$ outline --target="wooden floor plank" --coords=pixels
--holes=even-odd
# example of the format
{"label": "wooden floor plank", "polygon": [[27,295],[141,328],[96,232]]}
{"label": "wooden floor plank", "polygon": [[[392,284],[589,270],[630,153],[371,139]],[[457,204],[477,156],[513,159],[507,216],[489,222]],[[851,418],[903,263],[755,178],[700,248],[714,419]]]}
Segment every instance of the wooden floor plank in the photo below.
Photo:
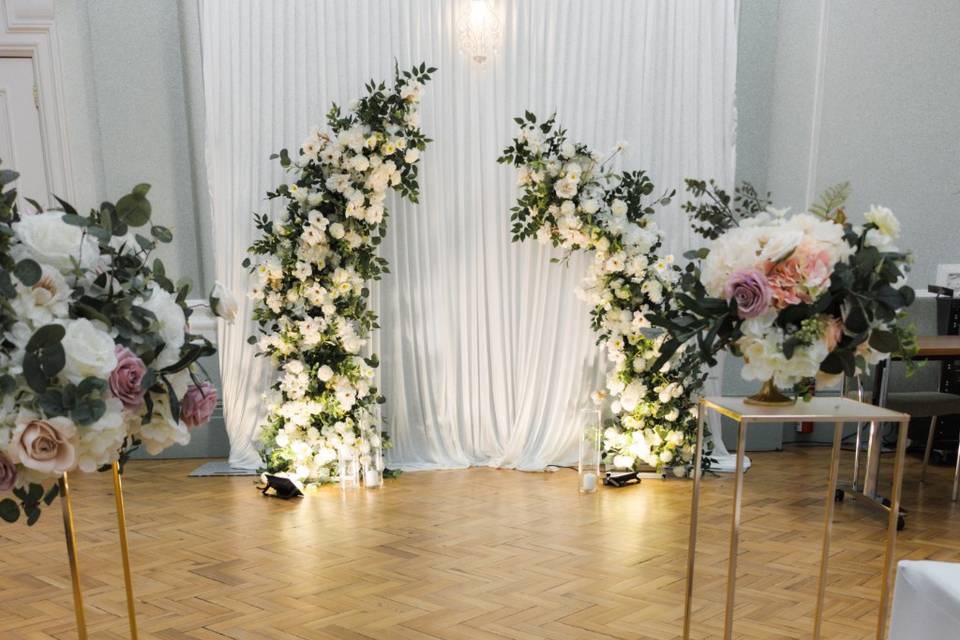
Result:
{"label": "wooden floor plank", "polygon": [[[134,461],[127,470],[125,485],[141,638],[163,640],[382,640],[618,640],[679,638],[689,515],[689,482],[645,480],[641,486],[580,496],[573,471],[543,474],[487,469],[408,473],[379,491],[343,495],[333,486],[310,498],[289,502],[260,498],[249,477],[186,478],[198,461]],[[762,640],[809,638],[818,569],[822,500],[829,452],[820,448],[792,448],[785,452],[753,454],[754,466],[746,477],[736,627],[737,638]],[[20,525],[0,527],[0,639],[75,639],[69,577],[59,511],[52,507],[32,530]],[[884,537],[883,518],[849,500],[837,506],[824,638],[872,639]],[[92,638],[126,638],[125,605],[109,476],[77,476],[73,481],[88,622]],[[960,561],[960,509],[949,500],[950,469],[932,468],[927,486],[918,485],[919,463],[910,459],[903,496],[910,515],[897,552],[900,558]],[[704,481],[695,596],[695,638],[719,638],[723,613],[732,478],[712,475]]]}

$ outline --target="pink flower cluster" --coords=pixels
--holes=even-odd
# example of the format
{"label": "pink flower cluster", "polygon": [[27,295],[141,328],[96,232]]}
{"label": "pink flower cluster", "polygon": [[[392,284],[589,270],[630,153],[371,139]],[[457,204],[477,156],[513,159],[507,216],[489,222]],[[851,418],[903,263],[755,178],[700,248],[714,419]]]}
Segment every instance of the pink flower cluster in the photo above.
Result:
{"label": "pink flower cluster", "polygon": [[739,318],[748,319],[762,315],[771,307],[780,310],[792,305],[812,303],[828,284],[833,271],[833,265],[828,252],[802,242],[786,259],[774,263],[768,262],[760,268],[742,269],[731,274],[724,287],[724,294],[727,300],[736,300]]}

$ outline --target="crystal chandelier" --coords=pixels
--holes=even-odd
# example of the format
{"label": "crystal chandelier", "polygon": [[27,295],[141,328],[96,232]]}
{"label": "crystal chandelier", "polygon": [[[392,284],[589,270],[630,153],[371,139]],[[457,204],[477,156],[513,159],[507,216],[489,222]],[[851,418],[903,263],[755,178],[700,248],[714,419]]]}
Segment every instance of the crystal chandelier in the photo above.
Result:
{"label": "crystal chandelier", "polygon": [[490,0],[469,0],[469,6],[458,23],[458,33],[461,50],[478,63],[482,63],[490,56],[497,52],[496,48],[501,35],[500,24],[489,1]]}

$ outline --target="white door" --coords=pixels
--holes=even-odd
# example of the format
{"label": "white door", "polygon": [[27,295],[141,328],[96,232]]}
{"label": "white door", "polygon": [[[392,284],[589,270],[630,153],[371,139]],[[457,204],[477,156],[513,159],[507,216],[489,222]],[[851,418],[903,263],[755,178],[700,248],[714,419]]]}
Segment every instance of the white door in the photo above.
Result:
{"label": "white door", "polygon": [[21,174],[17,184],[21,212],[32,212],[33,208],[23,200],[24,196],[29,197],[48,207],[53,201],[49,193],[49,185],[44,157],[39,113],[34,91],[35,84],[33,58],[0,57],[0,158],[3,168],[15,170]]}

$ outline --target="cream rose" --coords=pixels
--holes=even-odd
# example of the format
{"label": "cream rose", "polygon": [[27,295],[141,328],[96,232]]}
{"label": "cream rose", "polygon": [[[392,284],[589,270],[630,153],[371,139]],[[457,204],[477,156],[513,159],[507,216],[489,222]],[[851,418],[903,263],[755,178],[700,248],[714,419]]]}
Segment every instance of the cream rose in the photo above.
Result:
{"label": "cream rose", "polygon": [[26,216],[12,226],[21,243],[17,248],[18,252],[39,262],[51,265],[64,273],[70,272],[74,267],[73,260],[77,261],[81,268],[90,269],[96,264],[100,256],[98,242],[93,236],[84,234],[83,228],[63,223],[61,212],[50,211]]}
{"label": "cream rose", "polygon": [[21,410],[16,420],[9,451],[11,459],[26,468],[46,474],[59,476],[73,468],[76,461],[77,434],[75,425],[67,417],[42,418],[37,414],[27,410]]}
{"label": "cream rose", "polygon": [[84,318],[71,320],[66,326],[62,344],[65,354],[65,364],[64,373],[71,382],[77,383],[87,377],[93,377],[107,380],[117,365],[114,342],[110,334],[100,329],[92,322]]}
{"label": "cream rose", "polygon": [[893,240],[899,239],[901,231],[901,226],[898,220],[892,211],[888,208],[880,206],[872,205],[870,210],[863,215],[867,221],[872,223],[877,226],[877,230],[883,235]]}

